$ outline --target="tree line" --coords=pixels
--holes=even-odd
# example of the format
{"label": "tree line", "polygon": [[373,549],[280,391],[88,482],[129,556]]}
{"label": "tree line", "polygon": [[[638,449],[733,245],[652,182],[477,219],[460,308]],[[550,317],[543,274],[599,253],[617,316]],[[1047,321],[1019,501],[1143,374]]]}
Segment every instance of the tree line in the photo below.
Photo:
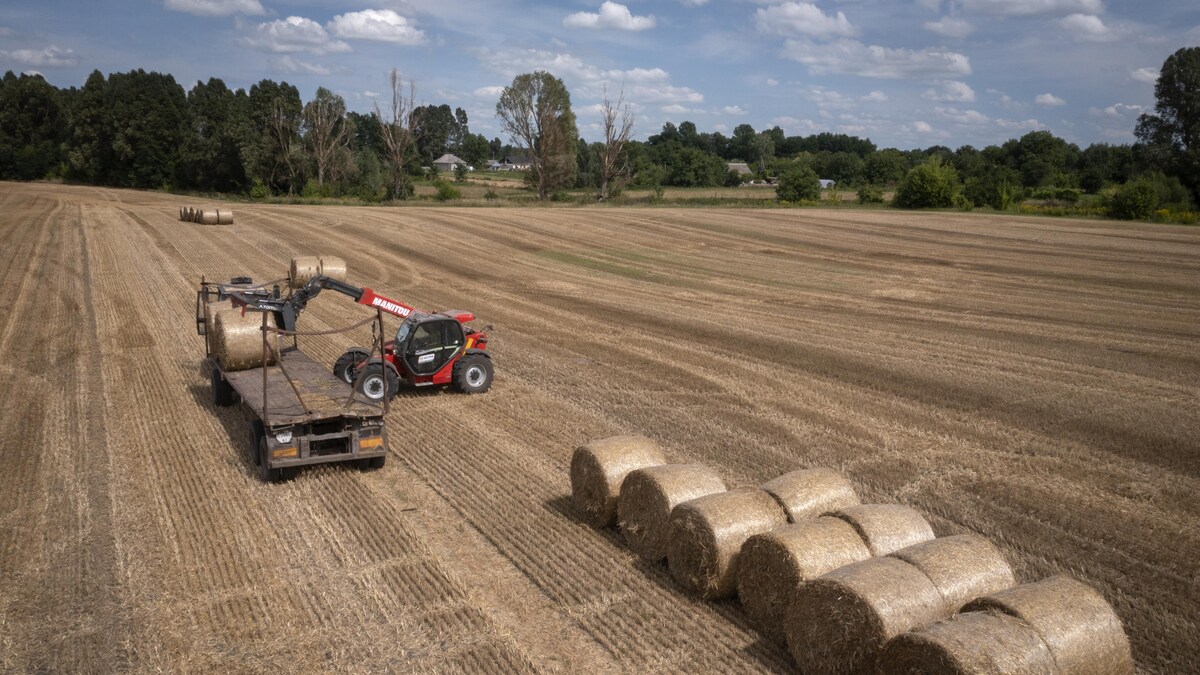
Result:
{"label": "tree line", "polygon": [[808,184],[812,176],[835,181],[839,187],[904,188],[905,182],[941,176],[955,198],[1000,209],[1031,195],[1069,197],[1136,183],[1156,193],[1155,205],[1190,210],[1200,197],[1200,48],[1181,49],[1166,60],[1156,87],[1157,110],[1139,119],[1135,144],[1077,146],[1046,131],[1034,131],[999,145],[913,149],[878,148],[870,140],[833,132],[790,137],[778,126],[761,131],[742,123],[728,137],[719,131],[701,132],[693,122],[668,123],[642,143],[629,139],[633,118],[621,95],[614,104],[604,92],[604,141],[590,143],[579,137],[567,90],[560,79],[541,71],[517,76],[501,95],[495,110],[509,143],[470,132],[466,111],[445,104],[415,106],[415,87],[393,72],[391,105],[368,114],[347,111],[343,98],[322,87],[305,103],[294,85],[265,79],[247,89],[232,90],[215,78],[186,90],[169,75],[139,70],[107,76],[94,71],[81,88],[56,89],[40,76],[6,73],[0,83],[0,178],[22,180],[54,178],[109,186],[270,195],[350,196],[369,201],[406,198],[412,194],[412,178],[425,175],[435,159],[448,152],[473,165],[516,154],[529,165],[526,182],[543,200],[564,189],[594,189],[601,199],[617,194],[622,187],[709,187],[740,184],[748,177],[730,168],[731,163],[745,163],[753,176]]}

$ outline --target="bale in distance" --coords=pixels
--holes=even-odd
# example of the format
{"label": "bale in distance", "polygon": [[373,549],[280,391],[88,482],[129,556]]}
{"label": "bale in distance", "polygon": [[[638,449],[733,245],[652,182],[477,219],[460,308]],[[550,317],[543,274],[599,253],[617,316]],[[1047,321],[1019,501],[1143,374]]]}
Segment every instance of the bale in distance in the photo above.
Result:
{"label": "bale in distance", "polygon": [[320,273],[325,276],[345,282],[348,270],[346,263],[342,258],[331,256],[320,256]]}
{"label": "bale in distance", "polygon": [[738,597],[749,618],[765,636],[781,643],[786,640],[785,623],[788,609],[801,584],[844,566],[871,558],[870,550],[856,530],[848,522],[832,517],[824,516],[794,524],[785,525],[751,537],[743,544],[738,563]]}
{"label": "bale in distance", "polygon": [[180,207],[179,212],[179,220],[181,221],[185,220],[184,215],[185,217],[185,211],[184,207]]}
{"label": "bale in distance", "polygon": [[932,540],[935,536],[930,525],[920,513],[910,507],[892,504],[872,504],[847,507],[828,514],[848,522],[855,528],[866,543],[873,557],[883,556],[912,545]]}
{"label": "bale in distance", "polygon": [[689,592],[709,600],[726,598],[736,594],[740,550],[747,539],[787,523],[787,514],[773,496],[761,489],[745,488],[700,497],[676,506],[671,513],[668,540],[668,562],[670,571],[675,580]]}
{"label": "bale in distance", "polygon": [[618,524],[630,548],[643,558],[657,562],[667,556],[668,531],[671,512],[679,504],[700,497],[727,490],[723,480],[710,468],[697,464],[668,464],[632,470],[622,483],[618,503]]}
{"label": "bale in distance", "polygon": [[[236,371],[263,366],[262,318],[264,313],[249,311],[243,315],[242,308],[220,310],[215,313],[213,320],[212,351],[223,369],[227,371]],[[267,365],[274,365],[279,357],[276,340],[273,335],[268,335],[268,356]],[[269,325],[273,324],[268,316]]]}
{"label": "bale in distance", "polygon": [[321,273],[321,262],[319,257],[315,256],[297,256],[292,258],[290,268],[289,280],[292,288],[301,288],[314,277]]}
{"label": "bale in distance", "polygon": [[936,539],[902,549],[890,555],[910,563],[926,574],[941,593],[946,604],[945,611],[948,615],[956,612],[969,602],[985,595],[1013,587],[1016,583],[1012,570],[1001,552],[987,539],[975,534],[965,534]]}
{"label": "bale in distance", "polygon": [[1028,624],[1014,617],[994,612],[968,612],[930,626],[898,636],[889,642],[877,660],[878,672],[884,675],[920,675],[928,673],[945,673],[953,675],[1006,675],[1016,673],[1024,675],[1056,675],[1058,671],[1051,653],[1038,633]]}
{"label": "bale in distance", "polygon": [[217,224],[233,224],[233,214],[231,210],[227,209],[217,209]]}
{"label": "bale in distance", "polygon": [[576,448],[572,457],[570,469],[570,478],[574,503],[586,522],[598,527],[609,527],[616,523],[618,499],[622,482],[632,470],[667,464],[665,455],[657,443],[647,437],[634,435],[622,435],[592,441]]}
{"label": "bale in distance", "polygon": [[827,468],[810,469],[793,471],[771,480],[760,487],[777,499],[788,515],[789,522],[795,523],[805,519],[813,518],[830,511],[861,504],[855,491],[842,474]]}
{"label": "bale in distance", "polygon": [[897,558],[884,557],[872,559],[842,567],[801,585],[789,609],[786,627],[788,648],[802,671],[806,673],[872,673],[878,655],[889,640],[910,630],[930,624],[944,618],[942,597],[931,581],[916,567]]}
{"label": "bale in distance", "polygon": [[1090,586],[1064,575],[1057,575],[1041,581],[1018,586],[983,597],[967,605],[963,611],[993,610],[1019,618],[1037,631],[1053,656],[1057,671],[1067,675],[1090,673],[1104,673],[1114,675],[1126,675],[1135,672],[1129,642],[1120,620],[1104,597]]}
{"label": "bale in distance", "polygon": [[203,224],[218,224],[218,211],[215,209],[205,209],[200,213],[199,222]]}

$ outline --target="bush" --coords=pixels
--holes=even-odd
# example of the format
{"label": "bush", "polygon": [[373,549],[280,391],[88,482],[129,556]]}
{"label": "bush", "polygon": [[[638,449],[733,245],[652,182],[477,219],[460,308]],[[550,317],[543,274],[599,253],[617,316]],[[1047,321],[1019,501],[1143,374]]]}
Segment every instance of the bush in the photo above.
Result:
{"label": "bush", "polygon": [[454,170],[455,182],[465,182],[467,178],[467,170],[466,165],[459,163],[455,165]]}
{"label": "bush", "polygon": [[1148,220],[1157,206],[1159,197],[1157,188],[1150,180],[1140,179],[1134,182],[1123,185],[1116,190],[1108,200],[1108,212],[1111,217],[1126,220]]}
{"label": "bush", "polygon": [[724,187],[739,187],[743,182],[741,173],[735,170],[728,170],[723,183]]}
{"label": "bush", "polygon": [[443,201],[455,200],[461,198],[461,191],[449,183],[439,180],[436,184],[436,193],[435,198],[439,201]]}
{"label": "bush", "polygon": [[881,188],[872,186],[862,186],[857,192],[858,203],[863,204],[884,203],[884,193]]}
{"label": "bush", "polygon": [[490,201],[494,201],[499,199],[499,195],[490,187],[484,195],[485,200]]}
{"label": "bush", "polygon": [[776,191],[777,198],[781,201],[791,202],[816,201],[820,199],[821,195],[820,181],[816,173],[806,165],[794,165],[782,172]]}
{"label": "bush", "polygon": [[924,164],[917,166],[908,173],[897,188],[894,204],[901,208],[917,209],[924,208],[944,208],[955,206],[956,198],[961,188],[956,170],[951,166],[943,164],[939,159],[935,158]]}
{"label": "bush", "polygon": [[264,200],[270,197],[270,191],[269,189],[260,178],[255,177],[252,182],[249,195],[252,199],[259,200]]}

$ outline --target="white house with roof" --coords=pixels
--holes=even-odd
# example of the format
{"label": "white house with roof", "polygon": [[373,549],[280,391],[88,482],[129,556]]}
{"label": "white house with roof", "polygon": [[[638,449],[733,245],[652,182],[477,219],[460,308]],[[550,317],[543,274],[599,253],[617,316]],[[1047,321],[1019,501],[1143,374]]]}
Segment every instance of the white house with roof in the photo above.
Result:
{"label": "white house with roof", "polygon": [[440,172],[453,172],[456,166],[460,164],[467,167],[467,162],[452,154],[446,153],[433,162],[433,166]]}

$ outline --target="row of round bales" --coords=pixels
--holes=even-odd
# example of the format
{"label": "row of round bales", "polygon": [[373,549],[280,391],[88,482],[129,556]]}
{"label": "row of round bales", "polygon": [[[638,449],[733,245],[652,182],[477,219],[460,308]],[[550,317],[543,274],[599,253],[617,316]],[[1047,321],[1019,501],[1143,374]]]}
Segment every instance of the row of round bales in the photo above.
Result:
{"label": "row of round bales", "polygon": [[202,209],[191,207],[181,207],[179,211],[179,221],[192,222],[203,224],[233,224],[233,214],[232,210],[226,209]]}
{"label": "row of round bales", "polygon": [[[245,311],[228,301],[206,303],[203,309],[210,352],[225,371],[238,371],[264,366],[263,333],[263,312]],[[292,259],[288,283],[293,288],[301,287],[318,274],[345,281],[347,274],[347,266],[343,258],[332,256],[298,256]],[[277,364],[279,356],[278,340],[268,334],[265,366]],[[274,281],[266,284],[248,284],[241,287],[247,291],[273,291]],[[269,314],[268,321],[271,326],[276,325]]]}
{"label": "row of round bales", "polygon": [[652,562],[666,560],[673,579],[688,592],[708,600],[737,596],[751,622],[768,638],[786,644],[803,673],[1133,673],[1129,643],[1119,620],[1105,599],[1091,587],[1064,575],[1019,586],[1003,554],[986,539],[973,533],[937,538],[925,517],[910,507],[893,504],[862,504],[851,484],[838,472],[821,468],[793,471],[755,488],[729,489],[717,473],[700,464],[669,464],[660,446],[643,436],[617,436],[577,447],[569,469],[574,502],[586,520],[597,527],[619,526],[630,549]]}

